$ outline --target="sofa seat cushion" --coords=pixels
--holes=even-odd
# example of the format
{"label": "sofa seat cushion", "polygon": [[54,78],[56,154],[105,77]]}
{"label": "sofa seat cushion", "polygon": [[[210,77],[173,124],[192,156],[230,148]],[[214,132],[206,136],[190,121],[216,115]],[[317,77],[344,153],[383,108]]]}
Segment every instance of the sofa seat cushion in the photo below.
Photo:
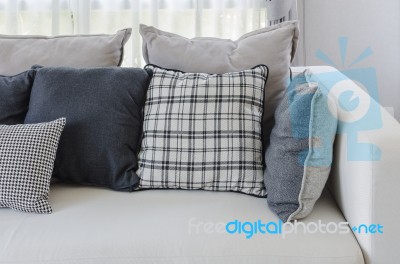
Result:
{"label": "sofa seat cushion", "polygon": [[[342,234],[288,234],[284,239],[281,235],[257,234],[247,240],[244,234],[229,234],[223,230],[219,233],[216,223],[226,223],[234,220],[245,221],[278,221],[277,217],[269,210],[265,199],[234,193],[175,190],[150,190],[131,193],[117,192],[99,188],[56,185],[51,187],[50,198],[54,213],[50,215],[34,215],[17,212],[7,209],[0,209],[0,263],[7,264],[14,263],[108,263],[140,263],[224,264],[244,263],[255,264],[259,263],[334,264],[364,264],[361,251],[352,233]],[[345,220],[328,193],[324,193],[311,214],[304,222],[340,222]]]}

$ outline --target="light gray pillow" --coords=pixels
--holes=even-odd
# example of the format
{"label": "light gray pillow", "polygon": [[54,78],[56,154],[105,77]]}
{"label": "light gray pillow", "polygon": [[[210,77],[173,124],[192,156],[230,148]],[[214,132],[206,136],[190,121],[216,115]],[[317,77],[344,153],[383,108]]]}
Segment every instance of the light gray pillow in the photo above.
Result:
{"label": "light gray pillow", "polygon": [[270,144],[266,152],[265,184],[267,189],[267,199],[269,206],[279,217],[284,222],[303,218],[310,214],[315,203],[322,193],[330,172],[333,152],[333,144],[337,127],[337,119],[332,115],[328,106],[328,99],[327,92],[319,88],[317,84],[308,82],[306,73],[302,73],[294,78],[288,89],[285,97],[277,108],[275,115],[275,124],[271,134]]}
{"label": "light gray pillow", "polygon": [[49,37],[45,36],[24,36],[0,35],[0,75],[14,75],[30,69],[32,65],[36,64],[44,66],[56,66],[83,67],[98,67],[117,66],[121,65],[123,58],[123,48],[125,44],[129,39],[131,35],[131,28],[119,30],[116,34],[110,35],[101,34],[99,35],[78,35]]}
{"label": "light gray pillow", "polygon": [[185,72],[219,74],[240,71],[248,69],[260,64],[267,65],[269,69],[269,74],[265,92],[265,98],[263,122],[264,144],[265,145],[273,124],[273,115],[277,105],[283,96],[290,79],[290,63],[295,55],[298,37],[298,21],[289,21],[273,26],[257,30],[244,35],[235,41],[227,39],[209,38],[199,38],[189,39],[175,34],[162,31],[155,28],[144,25],[140,25],[140,32],[143,38],[143,55],[146,62],[170,69],[180,70]]}

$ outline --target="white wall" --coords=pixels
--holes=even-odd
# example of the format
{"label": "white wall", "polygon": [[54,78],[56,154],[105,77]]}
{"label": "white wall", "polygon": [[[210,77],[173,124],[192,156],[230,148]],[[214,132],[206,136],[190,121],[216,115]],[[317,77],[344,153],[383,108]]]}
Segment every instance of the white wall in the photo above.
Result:
{"label": "white wall", "polygon": [[[304,23],[303,27],[304,33],[304,59],[306,65],[321,65],[326,64],[314,55],[319,48],[330,57],[340,69],[352,69],[366,67],[376,67],[380,102],[384,107],[394,107],[395,117],[400,121],[400,0],[300,0],[303,5],[300,10],[304,16]],[[339,49],[338,38],[343,36],[348,38],[348,43],[346,64],[342,66]],[[356,58],[366,47],[371,47],[373,54],[361,62],[351,67],[347,65]]]}

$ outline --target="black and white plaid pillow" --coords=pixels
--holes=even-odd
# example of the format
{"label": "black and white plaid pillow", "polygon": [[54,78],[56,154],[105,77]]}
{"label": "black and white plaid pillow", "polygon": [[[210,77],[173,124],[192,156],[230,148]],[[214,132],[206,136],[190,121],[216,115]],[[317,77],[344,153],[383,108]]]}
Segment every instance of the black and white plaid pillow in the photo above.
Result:
{"label": "black and white plaid pillow", "polygon": [[153,77],[148,90],[144,113],[143,139],[139,159],[138,175],[140,179],[139,189],[162,188],[199,189],[217,191],[236,191],[258,196],[266,195],[263,178],[263,161],[261,129],[261,123],[263,111],[264,86],[268,75],[268,67],[261,65],[245,71],[222,74],[187,73],[159,68],[151,64],[145,67],[153,70]]}
{"label": "black and white plaid pillow", "polygon": [[7,207],[24,212],[45,213],[51,213],[52,210],[48,201],[48,196],[51,177],[59,140],[66,122],[65,118],[61,118],[52,122],[36,124],[20,125],[0,125],[0,207]]}

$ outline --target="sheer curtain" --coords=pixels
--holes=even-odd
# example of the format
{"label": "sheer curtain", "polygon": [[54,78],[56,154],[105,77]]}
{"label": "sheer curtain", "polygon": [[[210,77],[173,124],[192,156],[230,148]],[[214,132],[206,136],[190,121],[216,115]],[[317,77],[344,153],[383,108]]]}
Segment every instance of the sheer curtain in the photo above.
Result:
{"label": "sheer curtain", "polygon": [[304,10],[305,0],[266,0],[267,6],[266,5],[267,13],[267,19],[268,17],[267,25],[270,26],[281,23],[285,21],[294,20],[299,20],[300,24],[300,34],[298,43],[297,52],[291,66],[296,66],[305,65],[304,44],[304,16],[303,14]]}
{"label": "sheer curtain", "polygon": [[273,25],[286,21],[291,20],[295,20],[298,18],[297,11],[297,0],[266,0],[267,4],[268,16],[268,23],[269,25]]}
{"label": "sheer curtain", "polygon": [[245,33],[266,26],[266,0],[261,0],[0,0],[0,34],[51,35],[78,34],[114,33],[121,28],[133,27],[132,39],[126,44],[125,66],[143,66],[141,51],[141,41],[138,29],[140,23],[154,26],[164,30],[173,32],[189,38],[197,36],[207,36],[236,39]]}

